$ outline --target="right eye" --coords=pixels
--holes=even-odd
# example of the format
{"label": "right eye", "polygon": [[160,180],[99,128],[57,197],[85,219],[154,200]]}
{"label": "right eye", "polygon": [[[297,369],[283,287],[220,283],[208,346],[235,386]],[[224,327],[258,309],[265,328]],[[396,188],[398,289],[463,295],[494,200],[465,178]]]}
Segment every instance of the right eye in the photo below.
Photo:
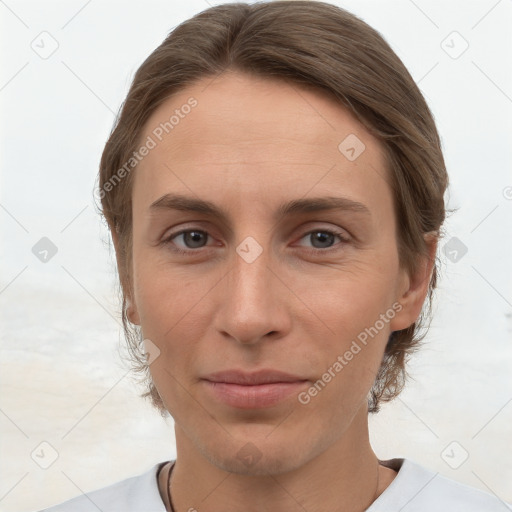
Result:
{"label": "right eye", "polygon": [[[182,230],[176,233],[172,233],[161,242],[164,244],[169,245],[170,249],[180,254],[189,254],[199,252],[196,250],[204,247],[209,235],[206,231],[195,229],[185,229],[187,230]],[[181,248],[176,245],[176,240],[180,240],[185,246]]]}

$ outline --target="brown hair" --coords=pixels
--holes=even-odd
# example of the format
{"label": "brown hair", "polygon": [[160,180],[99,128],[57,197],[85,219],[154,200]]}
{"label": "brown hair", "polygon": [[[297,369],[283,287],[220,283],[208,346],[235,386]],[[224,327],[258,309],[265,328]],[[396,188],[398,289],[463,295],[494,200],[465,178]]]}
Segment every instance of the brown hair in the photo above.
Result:
{"label": "brown hair", "polygon": [[[349,12],[324,2],[293,0],[254,4],[232,3],[211,7],[177,26],[138,68],[102,155],[99,174],[99,191],[102,213],[118,238],[116,249],[123,305],[122,319],[134,370],[142,372],[148,389],[142,396],[148,397],[164,417],[168,413],[153,383],[140,344],[140,329],[129,322],[126,312],[127,299],[132,296],[131,263],[132,206],[131,199],[133,173],[119,173],[136,149],[148,118],[162,102],[178,91],[205,77],[218,75],[227,69],[286,81],[325,92],[350,110],[383,145],[388,162],[397,221],[397,241],[400,265],[413,274],[422,257],[428,257],[424,234],[432,232],[438,237],[445,218],[444,195],[448,182],[440,141],[433,117],[420,91],[402,62],[378,32]],[[439,275],[435,261],[429,285],[428,296],[418,321],[403,330],[392,333],[386,347],[381,367],[368,398],[369,413],[378,411],[380,402],[394,399],[402,390],[406,376],[405,363],[427,333],[422,331],[425,321],[431,319],[431,300]]]}

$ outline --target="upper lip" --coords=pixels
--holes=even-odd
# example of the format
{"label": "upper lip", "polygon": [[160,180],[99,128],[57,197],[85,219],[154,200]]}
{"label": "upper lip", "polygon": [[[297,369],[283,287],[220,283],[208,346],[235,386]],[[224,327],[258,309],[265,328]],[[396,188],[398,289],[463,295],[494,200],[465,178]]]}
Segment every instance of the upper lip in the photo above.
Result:
{"label": "upper lip", "polygon": [[254,385],[272,383],[305,381],[307,379],[281,371],[270,369],[264,369],[253,372],[247,372],[240,370],[233,369],[231,370],[215,372],[202,378],[212,382],[218,382],[245,385]]}

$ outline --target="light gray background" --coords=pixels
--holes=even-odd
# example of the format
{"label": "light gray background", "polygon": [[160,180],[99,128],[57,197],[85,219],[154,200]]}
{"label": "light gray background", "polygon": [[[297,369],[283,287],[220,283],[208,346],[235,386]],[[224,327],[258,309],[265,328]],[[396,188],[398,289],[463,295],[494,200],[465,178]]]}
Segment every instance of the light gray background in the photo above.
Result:
{"label": "light gray background", "polygon": [[[0,257],[1,371],[0,427],[1,431],[0,511],[32,511],[145,471],[153,464],[176,456],[172,420],[166,422],[137,396],[138,390],[117,350],[122,346],[113,252],[109,248],[109,236],[94,209],[92,192],[101,153],[117,112],[136,69],[175,25],[213,4],[204,0],[140,2],[85,0],[50,2],[0,0],[2,62],[0,79],[1,129]],[[413,377],[403,395],[370,421],[374,448],[380,458],[407,456],[440,473],[512,501],[512,460],[511,456],[512,392],[511,385],[512,273],[511,269],[512,195],[511,151],[512,73],[510,64],[512,1],[341,0],[336,3],[358,15],[382,33],[414,76],[434,113],[442,139],[451,183],[448,206],[461,208],[446,223],[448,234],[440,248],[455,235],[467,248],[467,253],[455,263],[441,251],[442,268],[434,321],[422,351],[416,355],[410,367]],[[59,248],[57,254],[44,264],[31,251],[40,238],[47,237]],[[46,59],[39,55],[58,43],[58,49]],[[45,470],[39,465],[50,463],[54,449],[59,457]],[[466,43],[470,46],[456,58]]]}

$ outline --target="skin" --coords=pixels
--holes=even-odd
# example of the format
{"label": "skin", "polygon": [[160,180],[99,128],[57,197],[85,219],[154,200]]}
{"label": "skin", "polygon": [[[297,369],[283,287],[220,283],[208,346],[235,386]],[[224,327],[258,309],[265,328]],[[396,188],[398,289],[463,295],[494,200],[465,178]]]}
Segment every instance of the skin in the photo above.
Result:
{"label": "skin", "polygon": [[[148,120],[141,141],[193,96],[199,103],[137,166],[133,189],[133,296],[129,298],[129,318],[161,352],[150,367],[156,387],[175,422],[177,461],[170,481],[175,512],[196,508],[200,511],[357,511],[366,509],[389,485],[397,473],[381,465],[369,444],[367,396],[375,378],[390,332],[408,327],[418,318],[428,287],[437,241],[429,241],[431,261],[424,259],[416,276],[399,267],[392,193],[388,183],[382,146],[345,108],[321,93],[282,82],[228,71],[215,79],[205,78],[163,102]],[[349,347],[358,334],[374,324],[395,302],[403,306],[353,359],[305,406],[294,395],[269,408],[241,410],[214,401],[199,378],[214,371],[237,368],[249,371],[264,368],[279,369],[309,379],[308,389]],[[337,210],[296,214],[276,220],[272,216],[280,204],[294,199],[340,195],[367,205],[371,215]],[[170,210],[150,211],[150,204],[170,192],[211,201],[224,210],[229,224],[203,213]],[[355,161],[349,161],[337,148],[348,134],[355,134],[367,147]],[[235,250],[248,235],[256,239],[263,252],[249,264]],[[181,234],[166,244],[161,241],[184,228],[207,232],[195,244]],[[236,454],[249,442],[260,459],[248,467]],[[335,236],[320,244],[313,234],[335,229],[349,240],[345,243]],[[161,474],[159,485],[165,505],[167,468]],[[185,255],[175,253],[172,246],[197,252]]]}

